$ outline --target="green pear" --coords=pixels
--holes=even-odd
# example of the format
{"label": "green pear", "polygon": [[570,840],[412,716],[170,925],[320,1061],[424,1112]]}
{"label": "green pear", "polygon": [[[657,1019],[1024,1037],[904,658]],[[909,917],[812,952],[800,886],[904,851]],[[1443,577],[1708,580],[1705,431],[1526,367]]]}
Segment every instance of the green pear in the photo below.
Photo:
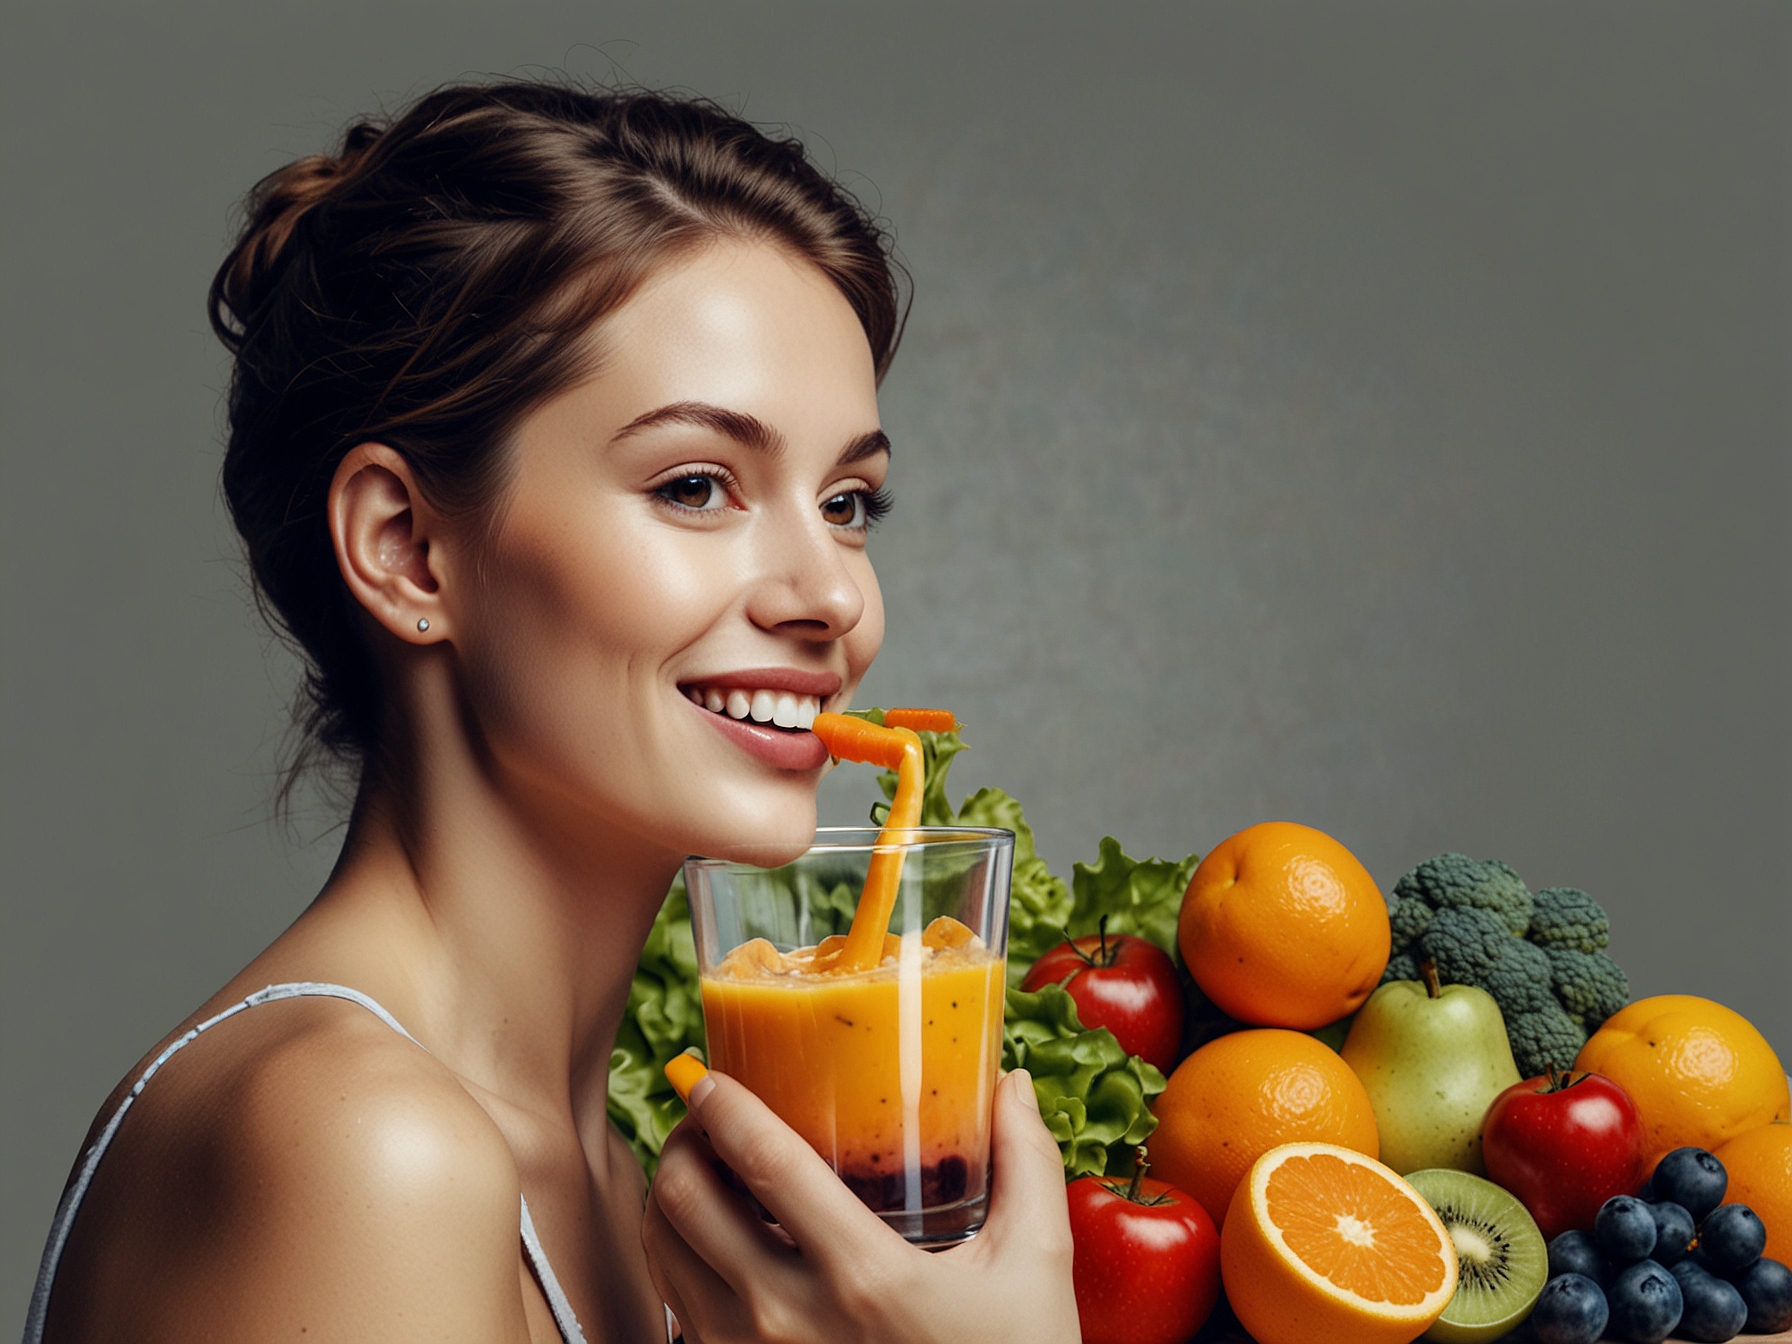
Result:
{"label": "green pear", "polygon": [[1484,1175],[1480,1132],[1487,1108],[1500,1093],[1520,1080],[1499,1007],[1486,991],[1465,985],[1438,986],[1434,966],[1424,963],[1425,981],[1394,981],[1379,986],[1356,1015],[1340,1054],[1364,1084],[1373,1106],[1379,1130],[1381,1160],[1401,1175],[1428,1168],[1451,1168]]}

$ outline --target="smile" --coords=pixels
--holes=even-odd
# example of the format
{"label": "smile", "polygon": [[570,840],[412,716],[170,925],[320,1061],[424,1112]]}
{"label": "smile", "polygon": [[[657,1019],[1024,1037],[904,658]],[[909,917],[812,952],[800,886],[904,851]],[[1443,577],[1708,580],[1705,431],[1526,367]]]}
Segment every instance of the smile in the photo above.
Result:
{"label": "smile", "polygon": [[820,697],[764,688],[726,687],[690,685],[682,688],[688,699],[712,713],[737,720],[794,731],[809,731],[820,708]]}

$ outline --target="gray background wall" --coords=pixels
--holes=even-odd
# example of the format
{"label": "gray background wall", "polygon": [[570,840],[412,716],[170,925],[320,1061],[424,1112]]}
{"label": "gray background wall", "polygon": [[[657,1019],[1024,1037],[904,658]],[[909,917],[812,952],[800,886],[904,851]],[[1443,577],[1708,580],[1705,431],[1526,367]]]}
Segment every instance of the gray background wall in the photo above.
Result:
{"label": "gray background wall", "polygon": [[[906,345],[884,394],[899,507],[875,543],[893,630],[865,701],[948,704],[972,726],[960,784],[999,783],[1020,797],[1060,872],[1112,831],[1135,853],[1185,854],[1262,818],[1301,819],[1343,838],[1383,883],[1442,848],[1505,857],[1535,885],[1580,884],[1606,903],[1636,993],[1699,992],[1735,1005],[1790,1059],[1791,614],[1792,10],[1782,4],[1395,3],[1048,6],[203,3],[158,4],[7,4],[4,22],[4,572],[4,1199],[0,1315],[19,1311],[55,1196],[92,1108],[136,1055],[279,930],[319,884],[338,837],[317,805],[288,833],[266,820],[291,665],[254,621],[215,488],[221,360],[200,308],[236,199],[260,173],[325,143],[347,118],[460,75],[550,68],[704,90],[759,121],[789,123],[894,221],[918,294]],[[869,781],[833,779],[827,811],[860,816]]]}

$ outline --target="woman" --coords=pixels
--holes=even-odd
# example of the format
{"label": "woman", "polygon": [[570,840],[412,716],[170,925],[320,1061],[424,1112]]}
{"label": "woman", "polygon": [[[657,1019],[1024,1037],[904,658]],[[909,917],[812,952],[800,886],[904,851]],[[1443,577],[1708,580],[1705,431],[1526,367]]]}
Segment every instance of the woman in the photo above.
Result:
{"label": "woman", "polygon": [[[307,741],[360,771],[350,830],[330,882],[294,925],[134,1069],[100,1114],[53,1230],[27,1336],[59,1343],[121,1339],[652,1340],[669,1303],[690,1339],[1075,1339],[1061,1170],[1023,1074],[998,1091],[992,1217],[977,1240],[936,1257],[911,1249],[856,1201],[802,1142],[729,1078],[699,1086],[647,1200],[632,1155],[604,1118],[608,1061],[639,949],[682,855],[808,845],[825,751],[811,732],[730,712],[762,690],[793,698],[796,716],[845,705],[882,641],[882,607],[865,547],[890,459],[874,395],[899,335],[897,291],[883,235],[859,207],[785,143],[701,103],[512,83],[444,89],[382,128],[354,126],[338,156],[302,159],[259,184],[242,237],[213,284],[213,322],[235,357],[224,487],[266,607],[307,658]],[[778,1218],[772,1229],[715,1174],[719,1157]]]}

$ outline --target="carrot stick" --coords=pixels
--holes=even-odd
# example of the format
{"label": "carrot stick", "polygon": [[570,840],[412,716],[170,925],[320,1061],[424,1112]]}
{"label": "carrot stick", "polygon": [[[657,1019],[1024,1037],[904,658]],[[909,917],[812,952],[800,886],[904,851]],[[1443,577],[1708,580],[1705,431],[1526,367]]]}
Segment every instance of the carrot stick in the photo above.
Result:
{"label": "carrot stick", "polygon": [[918,732],[925,731],[943,733],[956,731],[959,725],[953,713],[945,710],[918,708],[893,708],[885,712],[884,725],[890,728],[908,728]]}
{"label": "carrot stick", "polygon": [[708,1072],[707,1068],[695,1054],[687,1052],[676,1056],[665,1065],[664,1073],[682,1102],[688,1103],[690,1091]]}
{"label": "carrot stick", "polygon": [[920,739],[911,728],[880,726],[847,715],[824,713],[816,716],[812,729],[837,758],[880,765],[898,771],[897,790],[869,864],[865,886],[835,969],[843,973],[870,970],[882,959],[884,936],[896,903],[904,857],[902,850],[884,846],[898,843],[890,833],[914,828],[919,822],[925,764]]}

